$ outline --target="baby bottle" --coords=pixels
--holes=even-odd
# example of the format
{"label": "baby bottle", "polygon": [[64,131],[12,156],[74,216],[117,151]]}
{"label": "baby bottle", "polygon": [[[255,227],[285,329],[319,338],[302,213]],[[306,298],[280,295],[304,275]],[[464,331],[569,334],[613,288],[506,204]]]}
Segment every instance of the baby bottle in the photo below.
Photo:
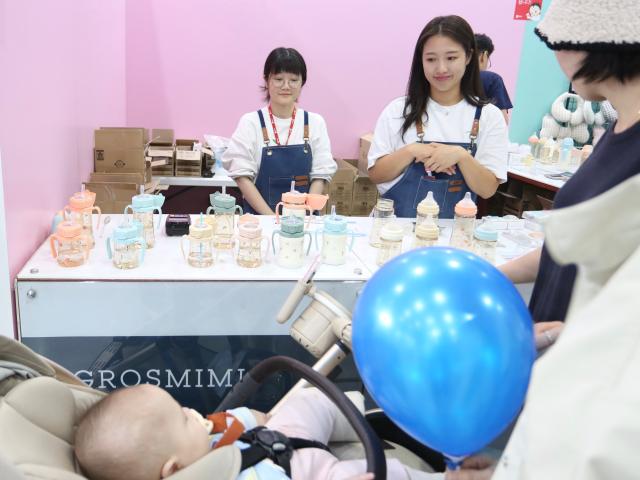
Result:
{"label": "baby bottle", "polygon": [[541,145],[540,140],[534,132],[529,138],[528,140],[531,151],[530,152],[532,156],[535,160],[539,160],[540,147]]}
{"label": "baby bottle", "polygon": [[[190,225],[188,235],[183,235],[180,244],[181,251],[183,256],[190,266],[200,268],[210,267],[214,263],[213,252],[213,228],[204,220],[204,216],[200,213],[200,220]],[[185,239],[189,241],[188,255],[185,253],[184,244]]]}
{"label": "baby bottle", "polygon": [[392,199],[379,198],[372,212],[373,221],[372,224],[369,241],[370,245],[374,247],[378,247],[381,245],[380,234],[382,227],[393,218],[395,218],[394,211],[394,205]]}
{"label": "baby bottle", "polygon": [[146,243],[142,235],[142,229],[139,222],[133,223],[124,223],[115,228],[111,238],[106,238],[106,245],[108,258],[112,260],[115,267],[122,269],[131,269],[136,268],[142,264],[144,257],[146,247]]}
{"label": "baby bottle", "polygon": [[386,223],[382,228],[379,235],[380,241],[380,245],[378,248],[376,263],[380,266],[401,253],[402,247],[402,242],[404,234],[404,227],[393,221],[392,223]]}
{"label": "baby bottle", "polygon": [[455,209],[454,222],[451,240],[451,246],[457,248],[471,250],[473,245],[473,239],[475,223],[475,218],[477,213],[477,209],[476,205],[471,198],[470,192],[467,192],[464,198],[456,204]]}
{"label": "baby bottle", "polygon": [[416,224],[415,231],[415,235],[413,244],[413,248],[416,248],[432,246],[437,244],[439,236],[439,228],[433,218],[429,217],[421,223]]}
{"label": "baby bottle", "polygon": [[482,224],[475,229],[474,236],[475,240],[474,253],[489,262],[493,264],[495,263],[495,259],[498,236],[498,231],[492,228],[487,224]]}
{"label": "baby bottle", "polygon": [[439,207],[436,201],[434,200],[432,191],[428,191],[427,196],[417,205],[416,226],[422,223],[429,217],[437,221],[439,213]]}
{"label": "baby bottle", "polygon": [[[273,232],[272,237],[273,250],[276,257],[276,261],[278,265],[284,268],[298,268],[302,266],[304,262],[304,256],[308,254],[310,249],[312,240],[310,233],[304,231],[304,222],[299,216],[288,216],[281,219],[281,229]],[[304,237],[309,236],[309,243],[305,253],[304,246]],[[280,237],[279,248],[276,254],[276,245],[275,238],[277,234]]]}
{"label": "baby bottle", "polygon": [[[307,198],[307,194],[295,191],[295,181],[291,181],[291,190],[282,194],[282,201],[277,204],[275,208],[276,219],[276,223],[279,223],[281,217],[295,216],[301,218],[304,222],[306,219],[306,223],[305,227],[308,227],[311,219],[312,209],[306,202]],[[282,213],[279,215],[279,207],[281,207]]]}
{"label": "baby bottle", "polygon": [[154,195],[144,193],[144,186],[140,186],[140,195],[135,195],[132,199],[132,204],[127,206],[124,210],[124,214],[127,215],[127,212],[130,208],[133,214],[133,219],[142,223],[143,227],[143,233],[147,249],[153,248],[155,241],[153,218],[154,213],[157,209],[159,215],[156,228],[160,226],[162,215],[161,207],[164,202],[164,197],[162,194]]}
{"label": "baby bottle", "polygon": [[[322,231],[316,230],[315,234],[316,246],[316,250],[318,247],[318,234],[322,234],[323,239],[322,241],[321,254],[322,262],[329,265],[341,265],[345,264],[348,251],[352,250],[355,237],[353,233],[347,230],[347,219],[343,216],[337,215],[335,205],[332,205],[331,214],[324,218],[324,226]],[[347,237],[351,235],[351,241],[347,249]]]}
{"label": "baby bottle", "polygon": [[56,233],[49,237],[51,253],[54,258],[56,258],[58,264],[63,267],[74,267],[82,265],[87,261],[90,251],[88,237],[86,233],[84,233],[81,225],[71,221],[63,221],[57,225]]}
{"label": "baby bottle", "polygon": [[241,216],[243,214],[242,207],[236,205],[236,201],[234,197],[228,194],[223,189],[222,193],[216,192],[210,196],[210,201],[212,205],[207,210],[207,215],[213,210],[214,214],[212,223],[213,229],[213,237],[214,247],[219,250],[228,250],[233,248],[233,238],[235,226],[235,214],[237,210]]}
{"label": "baby bottle", "polygon": [[[250,223],[246,222],[238,226],[239,233],[236,239],[237,250],[236,255],[236,261],[239,266],[247,268],[254,268],[258,267],[262,264],[263,258],[267,255],[269,247],[269,241],[267,237],[262,235],[262,229],[258,223]],[[262,243],[266,240],[264,255],[262,251]]]}
{"label": "baby bottle", "polygon": [[562,168],[568,168],[571,160],[571,152],[574,146],[573,138],[569,137],[565,137],[561,143],[559,161],[559,166]]}
{"label": "baby bottle", "polygon": [[556,142],[552,139],[546,139],[541,149],[540,158],[540,162],[544,164],[549,164],[553,163],[553,158],[554,152],[556,148]]}
{"label": "baby bottle", "polygon": [[83,185],[82,190],[70,197],[69,204],[64,207],[68,219],[82,226],[84,233],[86,234],[89,248],[93,248],[95,244],[93,233],[93,215],[94,210],[98,215],[96,226],[100,224],[101,212],[100,207],[94,206],[95,198],[95,193],[85,190]]}

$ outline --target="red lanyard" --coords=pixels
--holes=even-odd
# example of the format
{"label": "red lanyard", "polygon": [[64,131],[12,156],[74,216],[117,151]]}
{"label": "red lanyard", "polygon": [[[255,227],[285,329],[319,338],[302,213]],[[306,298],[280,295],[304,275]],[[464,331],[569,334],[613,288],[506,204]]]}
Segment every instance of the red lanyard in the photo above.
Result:
{"label": "red lanyard", "polygon": [[[271,123],[273,129],[276,145],[281,146],[278,133],[275,123],[274,117],[272,111],[271,105],[269,103],[268,110],[269,114]],[[288,145],[290,138],[293,129],[297,110],[294,104],[294,107],[287,139],[285,145]]]}

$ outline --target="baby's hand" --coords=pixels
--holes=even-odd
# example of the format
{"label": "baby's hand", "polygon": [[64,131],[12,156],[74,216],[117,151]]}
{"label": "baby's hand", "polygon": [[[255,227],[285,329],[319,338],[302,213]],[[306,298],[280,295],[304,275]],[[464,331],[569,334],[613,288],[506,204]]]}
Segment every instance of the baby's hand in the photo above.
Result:
{"label": "baby's hand", "polygon": [[250,410],[254,417],[258,426],[265,426],[268,421],[269,421],[271,417],[269,414],[265,413],[255,410],[252,409]]}
{"label": "baby's hand", "polygon": [[358,475],[354,477],[352,477],[346,480],[373,480],[375,477],[373,473],[366,473],[364,474]]}

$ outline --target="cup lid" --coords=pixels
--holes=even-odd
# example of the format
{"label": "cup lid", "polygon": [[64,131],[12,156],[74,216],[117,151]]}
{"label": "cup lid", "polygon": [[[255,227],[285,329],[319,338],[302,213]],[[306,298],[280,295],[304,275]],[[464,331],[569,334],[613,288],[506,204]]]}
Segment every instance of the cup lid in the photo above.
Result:
{"label": "cup lid", "polygon": [[79,236],[82,232],[82,226],[77,223],[69,221],[63,221],[58,224],[56,231],[57,235],[64,238],[73,238]]}
{"label": "cup lid", "polygon": [[482,224],[475,229],[474,233],[474,237],[479,240],[488,241],[497,241],[498,237],[498,231],[489,224]]}
{"label": "cup lid", "polygon": [[113,233],[114,239],[120,240],[124,240],[133,239],[139,237],[139,233],[140,231],[138,225],[133,223],[123,223],[116,227]]}
{"label": "cup lid", "polygon": [[259,220],[257,216],[249,213],[246,213],[239,217],[238,221],[238,225],[249,224],[259,224]]}
{"label": "cup lid", "polygon": [[83,210],[92,207],[94,203],[95,199],[95,194],[86,190],[76,193],[69,198],[69,207],[73,210]]}
{"label": "cup lid", "polygon": [[295,191],[290,191],[282,193],[282,200],[284,203],[295,204],[304,204],[306,201],[306,194]]}
{"label": "cup lid", "polygon": [[341,233],[346,232],[347,228],[347,221],[345,217],[340,215],[329,215],[325,216],[324,223],[324,227],[325,231],[333,233]]}
{"label": "cup lid", "polygon": [[303,220],[296,216],[291,215],[291,216],[282,217],[280,220],[281,226],[281,231],[284,233],[293,234],[302,233],[304,229],[304,224]]}
{"label": "cup lid", "polygon": [[403,226],[397,223],[392,222],[384,225],[380,232],[380,238],[383,239],[393,241],[401,241],[404,236],[404,230]]}
{"label": "cup lid", "polygon": [[262,229],[258,223],[246,223],[238,225],[239,233],[240,235],[247,238],[259,238],[262,234]]}
{"label": "cup lid", "polygon": [[153,208],[159,208],[163,205],[165,197],[161,194],[155,195],[142,193],[144,194],[139,194],[132,197],[132,206],[134,209]]}
{"label": "cup lid", "polygon": [[389,211],[393,211],[394,207],[394,203],[393,199],[381,198],[379,198],[376,203],[376,208],[379,210]]}
{"label": "cup lid", "polygon": [[210,199],[211,205],[215,208],[227,209],[231,209],[235,207],[236,203],[235,197],[232,196],[226,193],[216,192],[210,195]]}
{"label": "cup lid", "polygon": [[455,214],[463,216],[475,216],[477,213],[477,207],[471,198],[470,192],[467,192],[462,200],[459,201],[455,206]]}
{"label": "cup lid", "polygon": [[189,235],[195,238],[202,239],[211,238],[213,235],[213,229],[211,225],[203,221],[197,221],[199,222],[192,223],[189,228]]}

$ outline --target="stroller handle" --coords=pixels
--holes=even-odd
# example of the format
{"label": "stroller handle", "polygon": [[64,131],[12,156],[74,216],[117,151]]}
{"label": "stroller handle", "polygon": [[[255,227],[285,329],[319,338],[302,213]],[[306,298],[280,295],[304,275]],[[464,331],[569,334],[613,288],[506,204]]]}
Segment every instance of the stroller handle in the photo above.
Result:
{"label": "stroller handle", "polygon": [[282,370],[292,371],[299,374],[310,383],[322,391],[337,407],[345,416],[361,441],[365,450],[367,465],[367,472],[374,473],[376,479],[386,479],[386,461],[382,445],[377,435],[351,401],[346,397],[342,391],[326,378],[302,362],[283,356],[274,356],[264,360],[257,365],[236,384],[218,407],[217,410],[222,411],[237,407],[244,404],[256,391],[262,382],[271,375]]}

